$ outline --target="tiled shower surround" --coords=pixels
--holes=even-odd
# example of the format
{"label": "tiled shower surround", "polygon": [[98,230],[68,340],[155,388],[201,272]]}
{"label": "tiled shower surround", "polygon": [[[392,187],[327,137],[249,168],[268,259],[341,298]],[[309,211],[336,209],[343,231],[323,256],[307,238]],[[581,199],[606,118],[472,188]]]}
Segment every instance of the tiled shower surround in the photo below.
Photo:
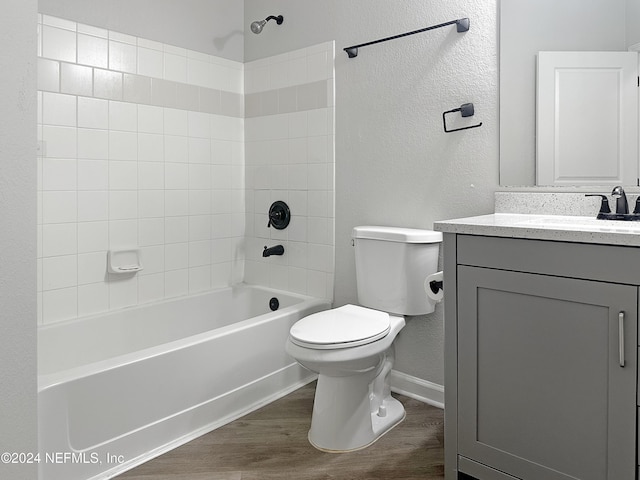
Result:
{"label": "tiled shower surround", "polygon": [[[247,212],[245,278],[247,282],[325,298],[333,298],[334,248],[334,106],[333,102],[334,54],[333,42],[245,64],[245,128],[246,208]],[[269,229],[267,213],[272,202],[277,200],[287,201],[292,213],[291,225],[285,230]],[[285,249],[285,256],[263,258],[261,250],[281,243]]]}
{"label": "tiled shower surround", "polygon": [[[48,16],[39,16],[38,111],[39,154],[38,159],[38,323],[61,321],[168,298],[188,295],[244,281],[265,284],[323,297],[332,295],[333,247],[333,45],[325,45],[257,62],[256,76],[250,75],[250,65]],[[107,251],[140,247],[144,270],[136,274],[115,275],[107,273]],[[291,201],[293,217],[290,228],[280,233],[266,228],[269,197]],[[254,94],[280,91],[283,76],[288,84],[287,111],[255,110]],[[286,256],[261,259],[262,246],[276,241],[285,245]],[[292,84],[291,66],[295,63],[299,72]],[[324,84],[324,95],[319,95],[319,84]]]}

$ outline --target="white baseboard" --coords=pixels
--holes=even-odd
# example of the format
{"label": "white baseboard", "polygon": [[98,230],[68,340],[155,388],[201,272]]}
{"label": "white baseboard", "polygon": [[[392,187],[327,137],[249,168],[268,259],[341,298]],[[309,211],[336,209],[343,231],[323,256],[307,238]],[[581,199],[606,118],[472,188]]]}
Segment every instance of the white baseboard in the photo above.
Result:
{"label": "white baseboard", "polygon": [[444,386],[433,383],[398,371],[392,370],[390,379],[391,389],[395,392],[439,408],[444,409]]}

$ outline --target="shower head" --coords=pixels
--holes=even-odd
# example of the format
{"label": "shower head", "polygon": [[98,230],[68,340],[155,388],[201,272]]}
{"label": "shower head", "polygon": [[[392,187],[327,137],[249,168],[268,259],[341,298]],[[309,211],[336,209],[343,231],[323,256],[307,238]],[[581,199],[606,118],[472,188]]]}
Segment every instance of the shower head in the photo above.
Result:
{"label": "shower head", "polygon": [[275,20],[278,25],[281,25],[283,22],[283,15],[277,16],[268,16],[265,20],[254,21],[251,25],[251,31],[255,34],[260,34],[262,30],[266,24],[268,20]]}

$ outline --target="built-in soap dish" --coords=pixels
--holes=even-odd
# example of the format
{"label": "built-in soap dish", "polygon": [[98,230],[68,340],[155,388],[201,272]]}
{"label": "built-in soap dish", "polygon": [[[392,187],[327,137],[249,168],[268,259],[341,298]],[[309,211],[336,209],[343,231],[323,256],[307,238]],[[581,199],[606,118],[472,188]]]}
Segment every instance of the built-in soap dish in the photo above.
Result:
{"label": "built-in soap dish", "polygon": [[107,260],[107,269],[109,273],[116,274],[126,274],[135,273],[143,270],[141,259],[141,254],[139,249],[128,249],[126,250],[112,250],[108,251]]}

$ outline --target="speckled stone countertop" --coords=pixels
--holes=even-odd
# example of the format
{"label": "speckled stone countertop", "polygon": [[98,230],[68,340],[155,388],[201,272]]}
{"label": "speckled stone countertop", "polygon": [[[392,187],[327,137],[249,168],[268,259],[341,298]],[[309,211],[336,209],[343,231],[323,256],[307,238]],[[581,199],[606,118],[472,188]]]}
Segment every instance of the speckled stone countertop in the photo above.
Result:
{"label": "speckled stone countertop", "polygon": [[530,214],[502,213],[434,222],[434,230],[449,233],[517,238],[602,244],[640,247],[640,222],[598,220],[593,216],[540,215]]}

